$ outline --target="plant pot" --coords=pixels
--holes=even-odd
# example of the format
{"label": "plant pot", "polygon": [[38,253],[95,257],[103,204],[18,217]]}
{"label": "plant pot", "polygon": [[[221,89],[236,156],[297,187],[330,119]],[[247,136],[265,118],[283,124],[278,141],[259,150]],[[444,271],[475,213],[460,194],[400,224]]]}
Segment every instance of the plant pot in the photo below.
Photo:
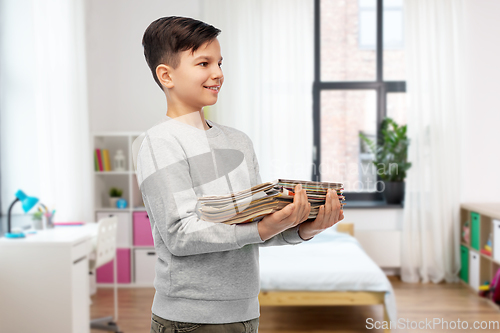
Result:
{"label": "plant pot", "polygon": [[43,226],[42,219],[33,219],[32,222],[32,226],[34,230],[43,230]]}
{"label": "plant pot", "polygon": [[401,204],[404,198],[404,193],[405,183],[403,182],[388,182],[384,181],[385,188],[383,192],[384,195],[387,203],[390,204]]}
{"label": "plant pot", "polygon": [[110,197],[109,199],[110,207],[113,208],[117,208],[117,204],[116,206],[118,200],[122,198],[120,197]]}

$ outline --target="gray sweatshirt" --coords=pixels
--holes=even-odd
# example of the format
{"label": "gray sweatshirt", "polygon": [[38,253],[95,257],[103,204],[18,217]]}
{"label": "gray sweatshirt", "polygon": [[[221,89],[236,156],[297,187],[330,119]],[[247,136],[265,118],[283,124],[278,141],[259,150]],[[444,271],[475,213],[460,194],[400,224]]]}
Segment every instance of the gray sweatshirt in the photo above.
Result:
{"label": "gray sweatshirt", "polygon": [[297,227],[286,230],[264,242],[259,235],[256,222],[232,225],[201,220],[198,211],[199,204],[197,198],[204,195],[221,195],[244,190],[261,183],[258,162],[250,138],[239,130],[206,120],[211,128],[205,131],[172,118],[165,116],[161,121],[137,138],[133,144],[133,154],[138,183],[150,222],[157,256],[154,285],[156,291],[152,307],[153,314],[168,320],[197,323],[228,323],[248,320],[260,317],[258,297],[260,289],[259,262],[259,246],[270,246],[302,243]]}

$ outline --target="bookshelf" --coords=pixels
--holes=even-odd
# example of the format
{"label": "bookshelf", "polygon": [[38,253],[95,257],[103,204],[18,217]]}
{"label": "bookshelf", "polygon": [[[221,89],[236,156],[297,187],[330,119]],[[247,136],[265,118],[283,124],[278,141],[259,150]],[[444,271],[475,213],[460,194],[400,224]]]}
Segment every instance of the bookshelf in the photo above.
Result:
{"label": "bookshelf", "polygon": [[[486,281],[491,282],[495,274],[500,267],[500,203],[463,203],[460,208],[460,248],[461,262],[460,281],[472,290],[479,295],[479,286],[484,284]],[[463,235],[463,229],[468,222],[470,233],[470,242],[465,242]],[[480,252],[487,243],[491,237],[491,255]],[[493,302],[489,297],[484,298],[495,308],[500,309],[500,306]]]}
{"label": "bookshelf", "polygon": [[[125,156],[125,171],[97,171],[93,170],[93,209],[95,221],[111,215],[116,215],[119,221],[118,226],[117,245],[118,287],[152,287],[154,278],[154,264],[156,257],[152,237],[147,237],[151,232],[149,221],[143,202],[133,165],[132,152],[132,145],[134,141],[142,132],[98,132],[91,135],[92,158],[94,158],[95,149],[108,149],[111,169],[114,170],[114,156],[120,148]],[[98,269],[94,278],[97,286],[112,286],[113,269],[112,262]],[[127,207],[122,209],[110,206],[109,197],[109,190],[112,186],[123,190],[122,196],[127,202]]]}

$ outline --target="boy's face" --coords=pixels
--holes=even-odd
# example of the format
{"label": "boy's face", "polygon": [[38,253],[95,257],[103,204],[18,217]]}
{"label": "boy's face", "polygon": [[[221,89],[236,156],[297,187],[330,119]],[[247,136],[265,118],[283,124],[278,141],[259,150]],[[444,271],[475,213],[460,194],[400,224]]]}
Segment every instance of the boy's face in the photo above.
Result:
{"label": "boy's face", "polygon": [[[180,53],[180,64],[177,69],[163,65],[159,65],[157,69],[157,75],[164,86],[169,89],[164,89],[167,96],[167,101],[172,104],[168,106],[181,109],[184,111],[200,111],[204,106],[216,104],[218,97],[218,93],[223,83],[224,79],[221,67],[222,63],[222,59],[220,45],[216,38],[212,41],[204,44],[191,55],[191,50],[187,50]],[[214,87],[218,90],[213,90],[206,87]],[[164,71],[159,67],[164,66]]]}

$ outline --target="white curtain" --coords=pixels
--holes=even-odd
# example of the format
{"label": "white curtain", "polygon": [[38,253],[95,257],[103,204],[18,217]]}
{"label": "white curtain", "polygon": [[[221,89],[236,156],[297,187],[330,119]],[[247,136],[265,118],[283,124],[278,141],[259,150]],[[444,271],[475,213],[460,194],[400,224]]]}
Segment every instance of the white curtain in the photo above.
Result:
{"label": "white curtain", "polygon": [[33,16],[35,51],[33,57],[34,72],[32,78],[35,82],[35,103],[37,132],[36,137],[38,148],[40,187],[39,200],[52,209],[56,210],[54,221],[92,221],[91,175],[93,158],[89,140],[89,116],[87,106],[85,43],[85,15],[84,0],[35,0],[33,4]]}
{"label": "white curtain", "polygon": [[458,281],[457,274],[460,268],[459,241],[460,145],[460,133],[462,114],[462,67],[461,63],[463,31],[463,0],[405,0],[405,22],[407,66],[408,70],[407,87],[409,100],[408,133],[410,140],[409,159],[413,164],[408,173],[406,186],[402,249],[402,279],[406,282],[430,281],[437,283],[443,280],[450,282]]}
{"label": "white curtain", "polygon": [[237,128],[248,134],[252,140],[259,162],[262,181],[268,181],[279,178],[311,179],[313,138],[312,108],[313,60],[313,20],[314,0],[242,0],[238,1],[220,0],[202,0],[202,20],[222,30],[218,38],[221,45],[221,54],[224,58],[222,67],[225,80],[217,102],[214,106],[204,109],[207,118],[222,124]]}

